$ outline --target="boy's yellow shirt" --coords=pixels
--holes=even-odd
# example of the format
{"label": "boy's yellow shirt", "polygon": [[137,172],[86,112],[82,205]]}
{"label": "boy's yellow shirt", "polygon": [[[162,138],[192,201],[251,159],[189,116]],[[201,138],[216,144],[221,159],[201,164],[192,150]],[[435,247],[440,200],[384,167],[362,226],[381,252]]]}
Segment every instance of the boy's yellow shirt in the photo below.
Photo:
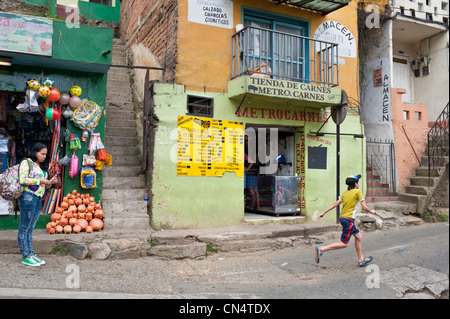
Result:
{"label": "boy's yellow shirt", "polygon": [[348,190],[343,193],[339,198],[343,203],[342,213],[341,211],[340,217],[350,218],[354,219],[359,207],[361,201],[364,200],[363,194],[361,190],[356,188],[354,189]]}

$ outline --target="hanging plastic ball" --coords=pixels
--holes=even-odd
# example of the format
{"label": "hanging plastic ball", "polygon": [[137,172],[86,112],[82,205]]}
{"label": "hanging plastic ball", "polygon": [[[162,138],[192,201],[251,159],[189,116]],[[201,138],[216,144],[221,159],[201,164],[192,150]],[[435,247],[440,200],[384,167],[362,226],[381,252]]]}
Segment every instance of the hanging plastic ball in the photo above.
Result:
{"label": "hanging plastic ball", "polygon": [[71,87],[70,92],[71,96],[81,96],[82,91],[81,87],[77,86],[79,85],[75,85]]}
{"label": "hanging plastic ball", "polygon": [[76,109],[77,108],[81,105],[82,101],[81,101],[80,97],[76,96],[72,96],[69,101],[69,105],[70,105],[72,109]]}
{"label": "hanging plastic ball", "polygon": [[43,82],[43,85],[50,87],[53,87],[54,83],[54,80],[50,78],[46,78]]}
{"label": "hanging plastic ball", "polygon": [[55,102],[59,100],[60,96],[60,92],[55,88],[51,88],[50,91],[50,92],[47,97],[50,102]]}
{"label": "hanging plastic ball", "polygon": [[49,108],[48,110],[47,108],[46,115],[47,119],[54,121],[58,119],[60,115],[59,111],[57,109],[53,108]]}
{"label": "hanging plastic ball", "polygon": [[29,82],[29,88],[36,91],[39,90],[40,86],[40,84],[37,80],[33,80]]}
{"label": "hanging plastic ball", "polygon": [[60,96],[60,101],[62,105],[67,105],[69,102],[70,98],[69,94],[65,93],[62,93]]}
{"label": "hanging plastic ball", "polygon": [[26,81],[26,87],[29,88],[30,88],[30,85],[33,80],[34,82],[34,79],[32,78],[28,78]]}
{"label": "hanging plastic ball", "polygon": [[50,93],[50,89],[49,87],[44,85],[39,88],[39,94],[43,97],[48,97],[48,96]]}

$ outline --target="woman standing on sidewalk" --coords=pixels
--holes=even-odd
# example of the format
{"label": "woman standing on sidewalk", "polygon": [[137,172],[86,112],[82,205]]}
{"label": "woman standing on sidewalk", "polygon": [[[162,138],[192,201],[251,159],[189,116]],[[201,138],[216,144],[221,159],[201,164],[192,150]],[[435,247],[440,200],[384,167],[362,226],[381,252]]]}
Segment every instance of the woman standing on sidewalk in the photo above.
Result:
{"label": "woman standing on sidewalk", "polygon": [[31,150],[30,158],[32,162],[32,167],[29,167],[29,161],[23,160],[20,165],[19,174],[19,181],[24,187],[24,191],[22,195],[19,199],[20,215],[18,234],[18,242],[22,256],[22,263],[29,266],[39,266],[46,263],[37,257],[33,249],[33,231],[42,209],[43,198],[46,188],[53,184],[57,183],[59,177],[55,176],[49,180],[47,178],[47,173],[40,168],[40,164],[44,161],[47,155],[47,146],[41,143],[36,143]]}
{"label": "woman standing on sidewalk", "polygon": [[376,210],[371,210],[366,204],[362,192],[359,188],[359,180],[362,175],[352,175],[346,178],[346,183],[348,186],[348,190],[342,194],[336,202],[318,216],[319,219],[325,215],[329,211],[337,207],[343,202],[343,208],[340,217],[340,222],[343,227],[341,237],[341,241],[324,247],[317,246],[316,248],[315,257],[316,263],[319,263],[320,258],[325,251],[346,248],[352,234],[355,238],[355,247],[358,259],[359,266],[361,267],[372,261],[373,257],[364,258],[362,251],[362,236],[353,222],[360,203],[363,210],[370,212],[368,213],[376,214]]}

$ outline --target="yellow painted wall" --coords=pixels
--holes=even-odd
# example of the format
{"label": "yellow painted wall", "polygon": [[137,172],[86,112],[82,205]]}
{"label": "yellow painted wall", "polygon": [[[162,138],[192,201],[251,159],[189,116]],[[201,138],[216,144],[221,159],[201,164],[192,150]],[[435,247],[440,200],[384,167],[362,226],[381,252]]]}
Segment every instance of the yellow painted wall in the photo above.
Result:
{"label": "yellow painted wall", "polygon": [[[188,21],[188,0],[179,0],[178,15],[179,24],[178,33],[178,57],[176,75],[176,82],[185,84],[187,90],[213,92],[226,92],[228,82],[231,78],[232,46],[232,36],[235,32],[235,28],[229,29],[204,25]],[[233,26],[243,23],[242,18],[243,6],[271,12],[291,17],[305,19],[310,21],[310,33],[308,37],[312,38],[317,27],[325,21],[332,20],[343,23],[351,32],[356,41],[358,36],[357,23],[357,2],[353,1],[347,6],[325,16],[301,9],[274,3],[268,0],[263,1],[233,0]],[[345,90],[349,96],[359,100],[358,57],[354,58],[345,58],[345,65],[339,64],[339,87]]]}

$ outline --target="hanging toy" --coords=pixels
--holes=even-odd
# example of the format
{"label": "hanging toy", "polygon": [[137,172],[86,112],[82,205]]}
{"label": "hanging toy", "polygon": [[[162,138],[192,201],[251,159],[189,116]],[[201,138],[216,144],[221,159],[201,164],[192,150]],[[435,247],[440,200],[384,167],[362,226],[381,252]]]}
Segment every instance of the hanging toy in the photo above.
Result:
{"label": "hanging toy", "polygon": [[82,91],[81,87],[77,86],[79,85],[75,85],[71,87],[70,92],[71,96],[81,96]]}
{"label": "hanging toy", "polygon": [[43,82],[43,85],[46,86],[51,87],[49,88],[53,87],[54,83],[54,80],[50,78],[46,78]]}
{"label": "hanging toy", "polygon": [[77,135],[71,134],[70,137],[70,149],[72,150],[76,150],[81,148],[81,145],[79,137]]}
{"label": "hanging toy", "polygon": [[48,108],[46,112],[46,116],[48,120],[55,121],[60,117],[60,115],[59,111],[55,108]]}
{"label": "hanging toy", "polygon": [[38,91],[41,96],[44,97],[48,97],[48,96],[50,93],[50,88],[48,86],[44,85],[40,87]]}
{"label": "hanging toy", "polygon": [[31,82],[35,80],[32,78],[28,78],[26,81],[26,88],[30,88]]}
{"label": "hanging toy", "polygon": [[69,104],[70,97],[69,94],[65,93],[62,93],[60,96],[60,101],[62,105],[66,105]]}
{"label": "hanging toy", "polygon": [[96,188],[96,174],[93,168],[91,167],[83,167],[81,171],[81,179],[80,177],[81,183],[81,187],[86,189],[91,188]]}
{"label": "hanging toy", "polygon": [[75,153],[72,155],[70,167],[69,176],[73,179],[78,173],[79,160]]}
{"label": "hanging toy", "polygon": [[60,91],[55,88],[51,88],[50,91],[49,95],[48,93],[47,99],[51,102],[55,102],[59,100],[60,96]]}
{"label": "hanging toy", "polygon": [[74,110],[73,116],[73,120],[75,124],[84,130],[92,131],[97,125],[100,119],[102,112],[101,108],[94,102],[90,101],[87,101],[82,103],[79,107]]}
{"label": "hanging toy", "polygon": [[29,87],[30,89],[35,91],[39,90],[40,86],[40,83],[36,80],[31,80],[31,81],[27,83],[29,83]]}
{"label": "hanging toy", "polygon": [[70,107],[74,110],[78,108],[82,103],[81,99],[79,98],[81,97],[76,96],[72,96],[69,101],[69,103]]}

